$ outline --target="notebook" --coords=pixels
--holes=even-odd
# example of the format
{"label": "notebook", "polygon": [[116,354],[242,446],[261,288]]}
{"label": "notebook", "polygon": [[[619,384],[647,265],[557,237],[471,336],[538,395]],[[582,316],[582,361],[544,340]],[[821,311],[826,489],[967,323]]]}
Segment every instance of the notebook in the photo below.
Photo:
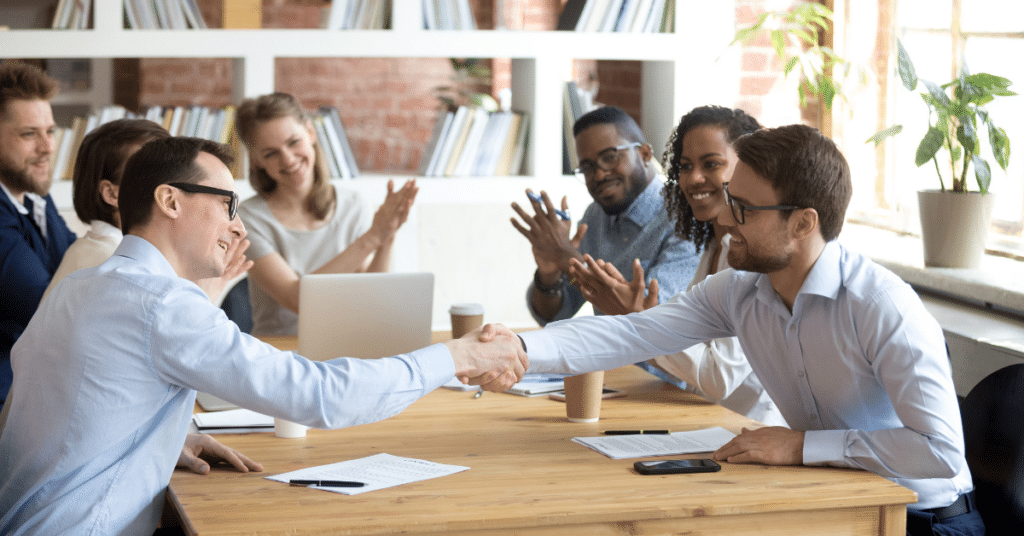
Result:
{"label": "notebook", "polygon": [[320,361],[341,357],[376,358],[405,353],[431,345],[431,336],[434,276],[430,273],[360,273],[356,274],[305,274],[300,281],[300,305],[297,353],[310,359]]}

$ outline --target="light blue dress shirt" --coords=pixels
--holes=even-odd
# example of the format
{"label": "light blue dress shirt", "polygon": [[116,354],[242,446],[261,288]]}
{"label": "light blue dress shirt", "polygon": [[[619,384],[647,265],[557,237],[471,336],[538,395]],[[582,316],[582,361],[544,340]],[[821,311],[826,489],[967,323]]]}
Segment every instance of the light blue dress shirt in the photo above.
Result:
{"label": "light blue dress shirt", "polygon": [[543,330],[521,334],[529,351],[530,372],[578,373],[609,369],[684,349],[700,341],[736,335],[755,373],[793,430],[806,430],[803,452],[804,464],[867,469],[919,493],[915,508],[945,507],[973,487],[965,459],[962,427],[942,331],[911,288],[892,273],[834,241],[827,244],[804,283],[790,313],[764,274],[727,270],[713,275],[677,299],[641,313],[622,316],[586,317],[551,324]]}
{"label": "light blue dress shirt", "polygon": [[[659,302],[663,302],[685,289],[697,269],[700,259],[692,242],[679,240],[674,234],[674,221],[666,211],[662,194],[663,178],[659,176],[652,179],[646,189],[619,215],[609,216],[598,203],[590,203],[580,223],[588,224],[587,230],[579,247],[580,252],[613,264],[628,281],[633,279],[632,263],[634,259],[639,259],[644,270],[645,284],[657,277],[659,285]],[[576,286],[565,284],[563,290],[563,305],[551,321],[573,317],[587,301]],[[527,305],[533,317],[542,326],[548,323],[533,308],[529,296],[533,286],[532,281],[526,295]],[[598,309],[595,314],[603,314]]]}
{"label": "light blue dress shirt", "polygon": [[454,376],[454,364],[445,345],[436,345],[404,355],[376,360],[349,359],[315,362],[276,348],[240,332],[194,283],[178,277],[161,253],[146,240],[129,234],[106,263],[68,275],[44,301],[13,349],[14,395],[8,422],[0,439],[0,534],[151,534],[158,523],[165,491],[183,444],[194,405],[195,390],[201,390],[253,410],[319,428],[339,428],[389,418]]}

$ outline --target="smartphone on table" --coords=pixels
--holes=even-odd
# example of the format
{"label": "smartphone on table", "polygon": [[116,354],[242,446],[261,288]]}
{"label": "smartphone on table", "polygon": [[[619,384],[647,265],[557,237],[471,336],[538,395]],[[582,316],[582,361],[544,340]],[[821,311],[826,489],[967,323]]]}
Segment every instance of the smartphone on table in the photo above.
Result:
{"label": "smartphone on table", "polygon": [[639,461],[634,463],[634,467],[639,473],[647,475],[670,474],[690,473],[715,472],[720,471],[721,466],[713,460],[709,459],[677,459],[675,460]]}

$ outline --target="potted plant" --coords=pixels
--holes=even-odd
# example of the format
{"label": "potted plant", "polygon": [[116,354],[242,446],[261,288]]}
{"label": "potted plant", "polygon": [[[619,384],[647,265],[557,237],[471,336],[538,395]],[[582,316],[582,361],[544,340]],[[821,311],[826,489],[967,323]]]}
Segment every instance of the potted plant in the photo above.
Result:
{"label": "potted plant", "polygon": [[[985,240],[991,216],[992,196],[987,194],[991,180],[991,167],[982,154],[981,128],[985,126],[989,148],[997,163],[1005,172],[1010,154],[1010,144],[1006,132],[995,124],[985,106],[997,97],[1017,95],[1008,89],[1011,83],[1008,79],[986,73],[969,74],[966,64],[955,79],[941,86],[917,77],[913,64],[902,44],[898,40],[898,71],[904,87],[911,91],[916,90],[919,80],[927,90],[920,94],[929,111],[928,128],[916,151],[915,162],[918,167],[932,161],[939,181],[940,190],[922,190],[918,194],[925,266],[964,268],[977,268],[984,253]],[[877,144],[903,130],[900,124],[874,134],[869,140]],[[978,190],[969,190],[968,179],[972,168]],[[950,188],[946,187],[948,177]]]}

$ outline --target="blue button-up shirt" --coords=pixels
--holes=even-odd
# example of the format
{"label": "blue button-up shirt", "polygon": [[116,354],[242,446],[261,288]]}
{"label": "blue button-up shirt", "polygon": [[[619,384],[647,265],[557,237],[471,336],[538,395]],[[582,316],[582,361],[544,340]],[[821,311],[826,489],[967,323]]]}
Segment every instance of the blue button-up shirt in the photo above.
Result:
{"label": "blue button-up shirt", "polygon": [[183,443],[194,406],[195,390],[201,390],[252,410],[321,428],[336,428],[387,419],[454,376],[454,363],[445,345],[435,345],[406,355],[374,360],[342,359],[318,363],[275,348],[240,332],[194,283],[178,277],[161,253],[143,238],[127,235],[111,258],[100,266],[74,272],[57,285],[44,301],[12,351],[14,383],[9,419],[0,439],[0,534],[153,534],[163,506],[163,496]]}
{"label": "blue button-up shirt", "polygon": [[[587,230],[579,247],[580,252],[613,264],[628,281],[633,277],[632,262],[639,259],[644,270],[645,284],[656,278],[659,285],[659,302],[664,302],[685,289],[696,271],[700,258],[693,243],[674,237],[674,221],[665,210],[662,192],[664,185],[661,177],[656,177],[628,208],[618,215],[607,215],[598,203],[590,203],[580,223],[588,224]],[[551,321],[573,317],[587,301],[578,288],[568,284],[563,287],[563,304]],[[526,295],[527,304],[533,317],[542,325],[548,322],[534,310],[529,297],[533,287],[532,281]],[[595,308],[595,314],[603,313]]]}
{"label": "blue button-up shirt", "polygon": [[765,274],[727,270],[713,275],[676,300],[635,315],[580,318],[552,324],[543,330],[521,334],[529,350],[531,372],[580,373],[593,370],[605,370],[686,348],[700,341],[736,335],[755,373],[792,428],[805,431],[803,463],[867,469],[919,493],[915,508],[944,507],[973,487],[964,455],[964,442],[958,406],[941,328],[909,286],[892,273],[834,241],[827,244],[803,284],[790,313]]}

